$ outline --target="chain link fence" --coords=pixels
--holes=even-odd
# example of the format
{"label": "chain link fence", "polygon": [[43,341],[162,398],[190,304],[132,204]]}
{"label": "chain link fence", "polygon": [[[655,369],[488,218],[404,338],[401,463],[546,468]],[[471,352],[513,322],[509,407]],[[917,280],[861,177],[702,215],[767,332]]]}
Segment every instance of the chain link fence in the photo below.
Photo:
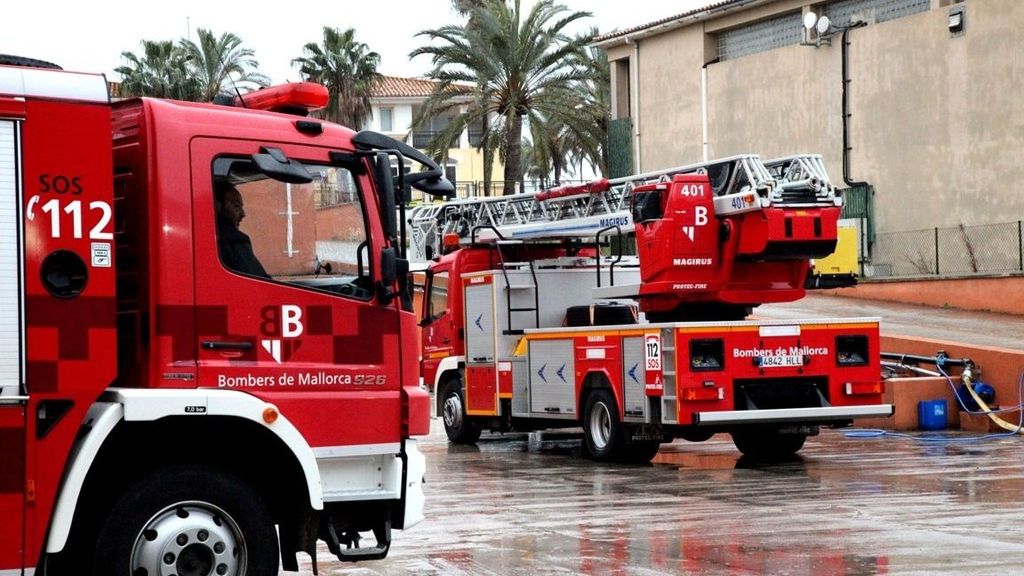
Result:
{"label": "chain link fence", "polygon": [[997,224],[926,229],[898,232],[877,233],[871,246],[870,259],[865,265],[865,276],[872,277],[942,276],[1024,272],[1024,227],[1020,221]]}

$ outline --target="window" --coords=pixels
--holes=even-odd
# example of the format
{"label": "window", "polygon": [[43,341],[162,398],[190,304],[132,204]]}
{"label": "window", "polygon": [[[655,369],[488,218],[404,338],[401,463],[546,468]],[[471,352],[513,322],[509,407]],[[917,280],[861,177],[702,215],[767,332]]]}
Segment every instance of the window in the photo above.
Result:
{"label": "window", "polygon": [[741,26],[737,28],[723,32],[717,35],[718,57],[723,61],[787,46],[799,44],[803,38],[803,29],[801,12],[794,12],[782,16]]}
{"label": "window", "polygon": [[850,25],[854,17],[880,23],[928,11],[930,7],[931,0],[842,0],[827,5],[824,12],[831,20],[834,26],[840,27]]}
{"label": "window", "polygon": [[468,135],[469,145],[474,148],[478,148],[482,146],[483,138],[486,128],[485,120],[480,122],[469,125]]}
{"label": "window", "polygon": [[453,183],[457,182],[457,162],[452,159],[448,159],[445,164],[444,170],[446,179]]}
{"label": "window", "polygon": [[385,133],[393,131],[393,108],[382,108],[379,110],[380,114],[380,131]]}
{"label": "window", "polygon": [[373,296],[369,267],[366,219],[361,195],[351,171],[339,166],[308,164],[304,167],[315,177],[310,184],[288,184],[264,177],[249,159],[219,158],[214,162],[217,249],[224,268],[239,274],[367,299]]}
{"label": "window", "polygon": [[448,301],[448,272],[440,272],[433,274],[430,278],[428,307],[426,311],[426,319],[431,321],[435,320],[447,311]]}

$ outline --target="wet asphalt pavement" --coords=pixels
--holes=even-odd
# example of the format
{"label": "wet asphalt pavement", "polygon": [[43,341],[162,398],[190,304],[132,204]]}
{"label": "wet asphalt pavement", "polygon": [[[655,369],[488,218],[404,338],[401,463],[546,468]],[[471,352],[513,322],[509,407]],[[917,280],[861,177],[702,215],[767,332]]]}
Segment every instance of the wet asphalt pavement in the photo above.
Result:
{"label": "wet asphalt pavement", "polygon": [[810,292],[806,297],[796,302],[764,305],[755,308],[754,316],[758,318],[795,320],[805,318],[838,317],[881,317],[880,333],[961,343],[978,346],[995,347],[1024,352],[1024,316],[931,307],[909,304],[874,301],[831,296],[826,292]]}
{"label": "wet asphalt pavement", "polygon": [[[597,464],[580,457],[580,438],[572,433],[487,435],[474,447],[450,446],[437,419],[431,435],[420,440],[427,460],[426,521],[407,531],[396,531],[388,559],[353,565],[332,560],[324,545],[320,547],[320,575],[506,575],[563,574],[643,576],[669,574],[716,575],[1024,575],[1024,436],[979,439],[977,434],[941,433],[975,441],[955,443],[930,442],[894,435],[853,439],[840,430],[827,430],[810,439],[794,461],[762,466],[741,459],[728,436],[720,435],[704,443],[675,442],[664,446],[650,466]],[[874,302],[813,294],[796,303],[765,305],[755,310],[756,317],[787,319],[827,316],[848,317],[881,316],[881,332],[1024,351],[1024,317]],[[300,574],[312,574],[307,561]]]}
{"label": "wet asphalt pavement", "polygon": [[[823,430],[821,436],[810,438],[795,461],[767,466],[745,462],[725,435],[700,444],[678,440],[664,447],[651,466],[599,464],[580,458],[580,438],[566,432],[526,435],[484,435],[477,447],[449,446],[436,419],[433,433],[421,442],[428,459],[426,521],[407,531],[396,531],[388,559],[355,565],[326,560],[330,553],[321,545],[321,575],[490,575],[577,574],[638,575],[682,574],[711,575],[854,575],[903,574],[1010,575],[1024,572],[1024,437],[1000,438],[961,444],[938,444],[897,437],[848,439],[841,431]],[[310,574],[308,562],[301,573]]]}

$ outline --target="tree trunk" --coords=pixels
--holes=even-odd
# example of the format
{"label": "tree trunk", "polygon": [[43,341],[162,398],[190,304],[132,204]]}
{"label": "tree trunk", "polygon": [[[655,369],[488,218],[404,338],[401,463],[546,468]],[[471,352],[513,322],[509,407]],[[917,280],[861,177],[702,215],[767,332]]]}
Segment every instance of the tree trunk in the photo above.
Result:
{"label": "tree trunk", "polygon": [[491,196],[493,163],[494,159],[494,149],[489,142],[483,142],[483,187],[484,196],[487,197]]}
{"label": "tree trunk", "polygon": [[509,195],[515,193],[515,183],[520,179],[521,169],[522,137],[522,128],[523,120],[522,116],[514,112],[510,122],[510,126],[506,138],[506,154],[504,172],[504,186],[503,195]]}

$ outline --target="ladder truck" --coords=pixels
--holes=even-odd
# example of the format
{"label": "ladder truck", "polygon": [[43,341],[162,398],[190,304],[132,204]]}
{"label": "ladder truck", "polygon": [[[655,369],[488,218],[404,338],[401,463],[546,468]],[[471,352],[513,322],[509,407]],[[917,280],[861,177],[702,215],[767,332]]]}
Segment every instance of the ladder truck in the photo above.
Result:
{"label": "ladder truck", "polygon": [[[503,431],[583,427],[583,453],[597,460],[650,461],[661,444],[679,438],[698,442],[727,431],[742,454],[762,460],[792,456],[821,426],[844,427],[857,417],[890,416],[893,407],[882,402],[877,318],[821,318],[796,322],[746,319],[754,306],[802,298],[809,260],[832,252],[842,200],[829,182],[819,155],[801,155],[773,163],[775,174],[755,155],[743,155],[674,169],[508,197],[458,201],[416,209],[409,218],[416,252],[434,257],[427,270],[422,315],[422,376],[433,391],[449,440],[458,443],[476,442],[482,430]],[[609,247],[627,233],[635,238],[636,257],[612,254]]]}
{"label": "ladder truck", "polygon": [[[422,519],[424,458],[414,437],[429,433],[430,398],[417,378],[416,326],[395,207],[415,188],[444,196],[453,189],[434,162],[402,142],[294,114],[325,106],[328,91],[315,83],[288,84],[238,96],[224,106],[135,97],[111,103],[103,75],[67,72],[42,61],[0,55],[0,445],[0,575],[273,575],[297,568],[297,552],[310,553],[315,571],[318,539],[343,561],[379,559],[389,552],[392,529],[410,528]],[[427,169],[396,182],[391,170],[408,158]]]}

